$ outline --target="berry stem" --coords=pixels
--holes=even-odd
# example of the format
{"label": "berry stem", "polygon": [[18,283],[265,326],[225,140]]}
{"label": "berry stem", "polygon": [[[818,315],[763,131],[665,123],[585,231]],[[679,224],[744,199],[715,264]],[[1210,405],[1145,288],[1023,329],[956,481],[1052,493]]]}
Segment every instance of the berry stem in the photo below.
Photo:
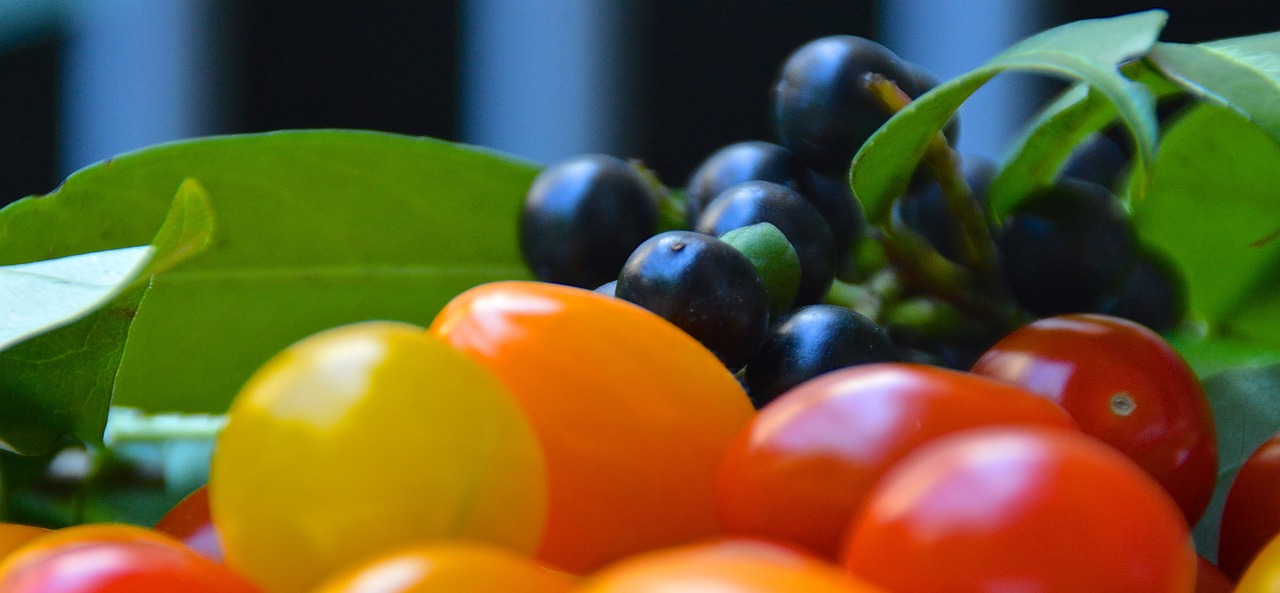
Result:
{"label": "berry stem", "polygon": [[685,230],[688,226],[685,213],[685,201],[682,195],[672,191],[662,182],[654,171],[638,160],[632,159],[628,163],[636,169],[649,184],[652,194],[656,198],[659,216],[658,229],[659,233],[672,230]]}
{"label": "berry stem", "polygon": [[[959,154],[951,148],[942,132],[937,132],[929,142],[924,153],[923,161],[938,182],[949,209],[959,225],[963,236],[964,263],[976,273],[983,287],[992,295],[1003,295],[1006,291],[1000,277],[996,248],[982,211],[963,173]],[[892,81],[879,74],[872,73],[867,76],[866,85],[884,109],[891,114],[897,113],[911,103],[912,99]]]}
{"label": "berry stem", "polygon": [[919,293],[932,294],[950,303],[959,310],[996,328],[1011,328],[1013,312],[1010,307],[1001,306],[1005,299],[993,299],[975,286],[975,279],[971,273],[942,256],[923,239],[910,231],[895,233],[890,229],[876,229],[876,235],[884,247],[889,262],[900,271],[905,284]]}

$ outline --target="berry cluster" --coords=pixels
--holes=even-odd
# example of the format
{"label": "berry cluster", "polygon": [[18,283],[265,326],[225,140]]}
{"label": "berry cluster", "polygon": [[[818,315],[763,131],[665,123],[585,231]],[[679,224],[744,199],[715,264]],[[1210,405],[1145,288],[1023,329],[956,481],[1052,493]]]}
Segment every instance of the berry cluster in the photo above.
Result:
{"label": "berry cluster", "polygon": [[[1122,181],[1128,156],[1104,135],[1083,143],[1057,183],[1026,197],[1005,221],[993,221],[986,209],[986,191],[997,170],[994,164],[978,158],[962,158],[951,149],[959,134],[955,117],[942,132],[945,166],[920,166],[885,229],[869,227],[848,180],[855,151],[901,106],[938,85],[937,78],[872,41],[851,35],[815,39],[796,50],[783,64],[773,90],[774,121],[778,142],[742,141],[718,149],[697,167],[681,192],[666,189],[643,165],[604,155],[580,155],[545,169],[528,192],[519,233],[525,259],[539,280],[597,289],[658,313],[702,342],[742,379],[757,406],[806,379],[840,367],[879,361],[911,360],[965,368],[997,338],[1030,318],[1076,312],[1100,312],[1129,317],[1159,330],[1172,328],[1183,314],[1183,287],[1160,258],[1139,247],[1125,211],[1109,187]],[[973,284],[952,280],[960,274],[979,279]]]}

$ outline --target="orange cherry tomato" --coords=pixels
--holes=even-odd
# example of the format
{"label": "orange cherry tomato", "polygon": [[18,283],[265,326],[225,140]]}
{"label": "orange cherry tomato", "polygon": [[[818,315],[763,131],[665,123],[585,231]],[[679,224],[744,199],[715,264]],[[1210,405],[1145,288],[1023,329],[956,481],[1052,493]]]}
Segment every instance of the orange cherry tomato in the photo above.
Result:
{"label": "orange cherry tomato", "polygon": [[852,524],[844,555],[847,570],[895,593],[989,593],[995,591],[1033,591],[1040,593],[1190,593],[1195,585],[1196,559],[1188,528],[1176,503],[1147,473],[1115,449],[1078,431],[1022,426],[974,428],[929,442],[902,460],[876,486]]}
{"label": "orange cherry tomato", "polygon": [[577,579],[567,574],[551,570],[526,557],[490,544],[458,540],[427,545],[415,546],[380,555],[347,569],[324,581],[313,593],[451,593],[463,591],[470,593],[559,593],[569,591],[577,585]]}
{"label": "orange cherry tomato", "polygon": [[546,454],[549,504],[546,531],[536,557],[554,566],[580,574],[628,555],[709,536],[720,532],[714,510],[715,471],[731,439],[753,415],[753,408],[739,384],[712,353],[675,326],[636,305],[581,289],[536,282],[501,282],[479,286],[456,297],[439,314],[430,330],[493,371],[510,389],[533,426]]}
{"label": "orange cherry tomato", "polygon": [[47,529],[33,526],[10,523],[0,523],[0,561],[17,549],[31,540],[51,532]]}
{"label": "orange cherry tomato", "polygon": [[836,560],[846,527],[874,484],[897,461],[926,441],[966,428],[1002,424],[1031,424],[1068,428],[1076,426],[1066,411],[1051,401],[1016,386],[975,375],[926,365],[886,363],[851,367],[831,372],[799,385],[764,407],[732,444],[721,467],[717,496],[719,515],[727,533],[774,538],[798,544],[829,559]]}
{"label": "orange cherry tomato", "polygon": [[888,593],[862,580],[842,573],[836,566],[779,544],[749,540],[726,540],[693,544],[651,552],[623,560],[593,575],[578,593],[655,593],[693,591],[736,593]]}
{"label": "orange cherry tomato", "polygon": [[1188,523],[1194,525],[1206,509],[1216,481],[1218,461],[1215,426],[1210,405],[1197,377],[1178,353],[1155,332],[1129,320],[1096,314],[1071,314],[1041,319],[1012,332],[984,353],[973,367],[973,372],[1018,384],[1062,404],[1075,419],[1082,431],[1119,449],[1156,478],[1177,501]]}
{"label": "orange cherry tomato", "polygon": [[0,565],[0,591],[7,593],[221,593],[260,593],[253,584],[226,568],[189,550],[178,541],[141,528],[122,525],[92,525],[66,528],[32,540],[8,556]]}
{"label": "orange cherry tomato", "polygon": [[156,523],[155,530],[172,536],[181,541],[194,551],[221,564],[223,558],[219,538],[211,519],[207,486],[200,486],[176,505]]}

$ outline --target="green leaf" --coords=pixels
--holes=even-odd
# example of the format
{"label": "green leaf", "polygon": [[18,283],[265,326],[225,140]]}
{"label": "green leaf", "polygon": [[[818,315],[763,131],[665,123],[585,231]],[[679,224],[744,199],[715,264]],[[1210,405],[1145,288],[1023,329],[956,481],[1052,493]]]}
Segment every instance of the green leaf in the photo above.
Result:
{"label": "green leaf", "polygon": [[1139,158],[1138,172],[1144,176],[1154,157],[1157,134],[1153,97],[1142,84],[1133,82],[1120,73],[1117,64],[1146,54],[1155,42],[1167,18],[1164,11],[1149,11],[1119,17],[1075,22],[1033,36],[1009,48],[979,68],[942,84],[914,101],[892,118],[870,138],[855,157],[851,174],[852,187],[873,222],[884,221],[892,201],[903,192],[929,141],[968,97],[997,74],[1007,71],[1035,72],[1080,80],[1092,86],[1114,106],[1121,120],[1134,136]]}
{"label": "green leaf", "polygon": [[1258,367],[1280,363],[1280,349],[1262,344],[1217,336],[1206,336],[1194,335],[1189,332],[1180,332],[1164,336],[1190,365],[1197,376],[1206,377],[1231,369]]}
{"label": "green leaf", "polygon": [[198,253],[211,239],[213,220],[207,195],[195,180],[183,181],[151,246],[118,249],[9,266],[0,271],[0,290],[15,322],[0,347],[0,389],[7,413],[0,417],[0,448],[27,454],[40,454],[53,448],[64,434],[72,434],[89,444],[99,441],[125,339],[148,281]]}
{"label": "green leaf", "polygon": [[1276,274],[1280,255],[1280,221],[1275,214],[1280,211],[1280,147],[1267,134],[1232,110],[1204,103],[1177,120],[1166,133],[1157,161],[1148,198],[1134,205],[1133,218],[1140,238],[1170,256],[1186,276],[1191,314],[1207,322],[1208,335],[1253,342],[1280,350],[1280,275]]}
{"label": "green leaf", "polygon": [[[1013,142],[1004,166],[987,191],[992,216],[1000,221],[1019,201],[1033,190],[1052,183],[1076,146],[1091,134],[1098,132],[1114,121],[1117,114],[1115,106],[1104,94],[1084,83],[1075,85],[1046,107],[1026,127],[1022,135]],[[1146,87],[1153,97],[1160,98],[1175,94],[1180,90],[1141,62],[1131,62],[1121,69],[1127,76]]]}
{"label": "green leaf", "polygon": [[195,254],[207,244],[212,232],[213,219],[204,190],[194,180],[188,180],[179,189],[165,223],[151,246],[139,246],[71,256],[51,260],[0,267],[0,302],[5,303],[4,318],[0,320],[0,351],[22,341],[69,324],[99,309],[137,282],[168,269]]}
{"label": "green leaf", "polygon": [[1197,550],[1211,560],[1216,558],[1218,533],[1225,496],[1241,465],[1256,448],[1280,430],[1280,406],[1276,405],[1276,394],[1280,392],[1280,364],[1266,367],[1229,370],[1206,378],[1203,383],[1211,404],[1216,423],[1219,464],[1218,477],[1213,498],[1201,521],[1196,525],[1194,533]]}
{"label": "green leaf", "polygon": [[1157,43],[1151,54],[1151,60],[1160,71],[1174,82],[1196,95],[1237,111],[1252,121],[1275,139],[1280,141],[1280,106],[1275,99],[1280,93],[1280,33],[1268,33],[1198,44]]}
{"label": "green leaf", "polygon": [[66,257],[39,262],[0,267],[0,301],[5,303],[3,324],[0,328],[0,350],[38,335],[67,325],[102,307],[120,293],[148,264],[154,251],[149,245]]}
{"label": "green leaf", "polygon": [[[94,376],[101,391],[78,409],[61,411],[87,424],[75,432],[81,439],[100,434],[108,404],[134,406],[149,412],[222,412],[255,368],[290,343],[330,326],[367,319],[392,319],[427,325],[447,300],[470,286],[493,280],[528,277],[519,255],[516,226],[520,203],[537,170],[532,165],[483,150],[422,138],[354,131],[301,131],[212,138],[157,146],[110,160],[73,174],[54,195],[20,200],[0,213],[0,262],[21,262],[145,243],[162,221],[168,196],[183,178],[196,177],[207,187],[218,218],[218,234],[199,256],[153,279],[144,293],[131,294],[137,307],[103,312],[133,318],[125,333],[101,326],[87,327],[95,343],[79,345],[86,358],[53,368],[54,360],[30,358],[32,365],[45,364],[46,380],[56,370]],[[63,390],[77,386],[50,381],[29,384],[31,401],[52,402],[69,399]],[[119,354],[118,366],[98,353],[109,350]],[[0,368],[0,390],[13,378]]]}

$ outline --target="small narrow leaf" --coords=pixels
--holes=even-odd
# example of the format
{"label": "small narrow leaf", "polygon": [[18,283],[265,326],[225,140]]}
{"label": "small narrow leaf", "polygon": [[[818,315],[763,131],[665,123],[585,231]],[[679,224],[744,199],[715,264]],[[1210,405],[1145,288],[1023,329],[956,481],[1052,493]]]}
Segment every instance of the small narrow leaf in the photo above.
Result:
{"label": "small narrow leaf", "polygon": [[1131,81],[1119,72],[1118,64],[1148,53],[1168,17],[1164,11],[1148,11],[1114,18],[1079,21],[1038,34],[1006,50],[981,67],[941,85],[917,99],[891,119],[870,138],[855,157],[851,174],[852,187],[873,222],[883,221],[894,198],[902,193],[928,142],[970,95],[999,73],[1010,70],[1043,73],[1082,81],[1093,87],[1114,106],[1122,122],[1134,136],[1140,161],[1138,171],[1143,177],[1153,160],[1157,136],[1153,98],[1143,85]]}

